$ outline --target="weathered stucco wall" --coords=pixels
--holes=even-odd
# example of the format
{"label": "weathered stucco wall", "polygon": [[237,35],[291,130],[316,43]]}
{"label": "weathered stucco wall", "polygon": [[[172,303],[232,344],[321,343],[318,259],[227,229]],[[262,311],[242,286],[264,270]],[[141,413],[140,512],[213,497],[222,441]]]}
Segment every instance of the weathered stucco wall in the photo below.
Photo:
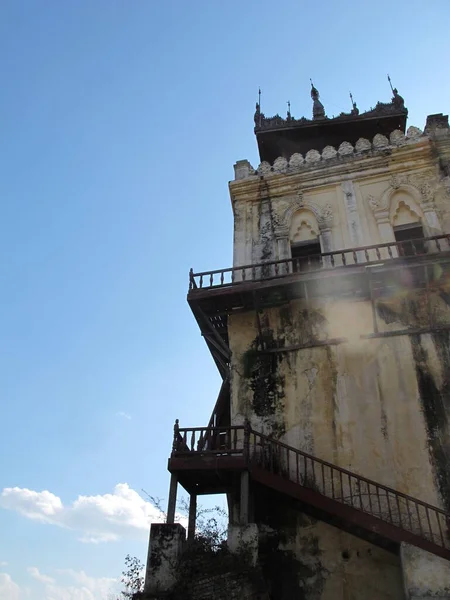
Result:
{"label": "weathered stucco wall", "polygon": [[[372,304],[363,293],[360,300],[350,289],[344,296],[343,280],[335,279],[333,292],[313,300],[295,300],[280,306],[229,316],[232,421],[239,424],[247,417],[254,428],[340,466],[450,511],[450,426],[450,332],[444,329],[450,325],[450,285],[438,270],[430,274],[432,284],[428,292],[413,290],[415,273],[401,268],[389,283],[389,292]],[[243,176],[229,186],[235,215],[234,265],[240,265],[291,257],[291,242],[318,237],[322,252],[394,241],[394,226],[407,223],[421,223],[426,237],[450,231],[449,134],[446,130],[438,141],[415,130],[407,141],[392,142],[377,148],[363,143],[339,157],[330,152],[305,162],[276,161],[273,167],[261,165],[257,173],[240,166]],[[290,509],[279,496],[269,512],[270,501],[260,489],[255,502],[255,517],[276,555],[293,558],[291,566],[279,564],[280,573],[293,572],[292,579],[304,599],[405,598],[399,558],[328,525],[304,516],[298,506]],[[293,588],[279,580],[276,599],[293,598]],[[416,557],[404,554],[402,571],[414,569]],[[377,334],[398,332],[386,338]],[[399,334],[406,329],[421,331]]]}
{"label": "weathered stucco wall", "polygon": [[[448,419],[450,415],[450,400],[447,389],[450,370],[450,334],[445,332],[362,339],[359,335],[371,332],[372,317],[370,302],[316,302],[312,308],[298,301],[280,308],[267,310],[260,316],[263,335],[272,352],[261,352],[255,313],[235,314],[230,320],[230,346],[232,350],[232,416],[236,423],[248,417],[255,428],[282,439],[293,446],[433,504],[450,506],[450,477],[447,473],[447,456],[450,451]],[[312,346],[283,352],[283,348],[308,344]],[[340,341],[336,344],[314,345],[327,339]]]}
{"label": "weathered stucco wall", "polygon": [[349,534],[304,515],[296,502],[262,488],[257,488],[258,506],[254,517],[261,522],[259,561],[272,598],[279,600],[290,600],[295,597],[304,600],[337,600],[384,599],[403,600],[403,588],[399,557]]}

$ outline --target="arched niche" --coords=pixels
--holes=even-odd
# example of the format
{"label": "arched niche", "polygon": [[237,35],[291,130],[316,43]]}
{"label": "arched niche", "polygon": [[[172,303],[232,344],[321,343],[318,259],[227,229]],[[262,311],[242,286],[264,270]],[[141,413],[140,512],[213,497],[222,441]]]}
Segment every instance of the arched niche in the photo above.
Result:
{"label": "arched niche", "polygon": [[319,229],[316,217],[312,211],[305,209],[300,209],[292,215],[289,231],[289,240],[292,246],[293,245],[301,243],[306,243],[310,241],[318,240],[319,234]]}
{"label": "arched niche", "polygon": [[422,209],[414,196],[409,190],[400,189],[395,191],[391,194],[390,201],[390,221],[393,227],[410,224],[421,223],[424,217]]}

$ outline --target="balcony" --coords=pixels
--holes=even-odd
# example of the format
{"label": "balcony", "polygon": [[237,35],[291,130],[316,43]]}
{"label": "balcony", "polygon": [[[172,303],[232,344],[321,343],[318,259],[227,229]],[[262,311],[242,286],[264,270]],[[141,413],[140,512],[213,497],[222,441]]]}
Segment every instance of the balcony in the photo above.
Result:
{"label": "balcony", "polygon": [[[299,258],[291,258],[196,273],[190,270],[188,300],[191,306],[198,305],[207,314],[217,319],[220,328],[220,316],[241,310],[249,310],[264,306],[282,303],[293,299],[325,296],[344,297],[365,296],[370,297],[369,280],[373,273],[379,274],[397,269],[421,270],[425,277],[426,266],[438,262],[444,264],[450,260],[450,233],[425,238],[345,249]],[[414,277],[417,284],[424,283],[421,278]]]}
{"label": "balcony", "polygon": [[395,553],[403,541],[450,560],[449,514],[437,507],[312,455],[254,430],[248,422],[241,426],[180,428],[177,420],[174,429],[172,452],[168,462],[168,468],[172,475],[171,494],[169,501],[168,522],[174,522],[176,490],[178,483],[192,496],[232,492],[240,489],[240,516],[242,524],[248,523],[249,486],[243,487],[242,475],[249,475],[255,499],[258,503],[258,491],[262,486],[300,501],[299,508],[305,513]]}
{"label": "balcony", "polygon": [[[292,300],[310,301],[317,298],[332,298],[338,300],[368,300],[372,302],[374,319],[373,335],[396,335],[421,332],[416,323],[405,323],[405,327],[392,331],[379,331],[376,314],[378,303],[389,296],[393,290],[401,287],[403,292],[414,291],[417,297],[421,296],[423,305],[429,305],[431,291],[444,298],[450,298],[450,233],[436,236],[339,250],[306,257],[285,259],[197,273],[190,271],[188,301],[202,333],[223,378],[227,376],[230,356],[227,325],[229,315],[244,311],[260,310],[285,304]],[[427,322],[423,330],[449,327],[450,319],[446,315],[439,317],[439,322]]]}

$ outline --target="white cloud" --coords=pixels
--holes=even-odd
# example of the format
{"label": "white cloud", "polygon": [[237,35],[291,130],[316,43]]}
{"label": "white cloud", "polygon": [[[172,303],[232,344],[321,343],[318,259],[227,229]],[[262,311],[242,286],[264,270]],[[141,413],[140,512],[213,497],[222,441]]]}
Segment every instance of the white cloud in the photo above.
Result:
{"label": "white cloud", "polygon": [[25,517],[61,527],[65,527],[80,533],[80,542],[95,543],[116,540],[123,537],[148,537],[150,522],[161,522],[165,519],[163,513],[150,502],[145,500],[125,483],[116,484],[113,492],[101,495],[87,496],[80,495],[72,504],[64,505],[59,497],[48,491],[38,492],[24,488],[4,488],[0,496],[0,508],[14,510]]}
{"label": "white cloud", "polygon": [[13,581],[9,574],[4,573],[0,573],[0,599],[5,600],[20,600],[20,589],[18,585]]}
{"label": "white cloud", "polygon": [[0,567],[4,567],[8,565],[8,562],[6,561],[0,561]]}
{"label": "white cloud", "polygon": [[129,420],[133,419],[132,418],[131,415],[122,411],[120,411],[116,413],[116,416]]}
{"label": "white cloud", "polygon": [[49,584],[54,584],[55,580],[51,577],[44,575],[39,572],[38,568],[34,567],[29,567],[27,570],[28,572],[33,578],[42,583]]}
{"label": "white cloud", "polygon": [[[113,578],[102,577],[98,578],[89,576],[83,571],[78,572],[71,569],[58,570],[59,578],[54,578],[40,572],[38,568],[34,567],[30,567],[27,572],[43,586],[39,590],[39,597],[45,600],[104,600],[109,597],[117,597],[118,581]],[[10,600],[9,596],[5,596],[5,600]],[[4,597],[0,595],[0,600]],[[65,580],[63,583],[61,579]]]}

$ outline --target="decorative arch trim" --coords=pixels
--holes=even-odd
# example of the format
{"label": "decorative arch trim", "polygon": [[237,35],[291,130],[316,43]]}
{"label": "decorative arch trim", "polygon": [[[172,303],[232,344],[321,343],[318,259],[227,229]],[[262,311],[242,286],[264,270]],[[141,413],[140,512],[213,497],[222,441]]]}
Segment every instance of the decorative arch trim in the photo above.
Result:
{"label": "decorative arch trim", "polygon": [[288,207],[284,212],[282,216],[282,224],[287,227],[290,228],[293,216],[297,212],[301,210],[308,210],[312,212],[315,217],[320,230],[331,228],[333,223],[333,214],[331,206],[328,204],[324,207],[319,206],[318,204],[307,198],[303,197],[301,190],[298,194],[298,199],[288,206]]}

